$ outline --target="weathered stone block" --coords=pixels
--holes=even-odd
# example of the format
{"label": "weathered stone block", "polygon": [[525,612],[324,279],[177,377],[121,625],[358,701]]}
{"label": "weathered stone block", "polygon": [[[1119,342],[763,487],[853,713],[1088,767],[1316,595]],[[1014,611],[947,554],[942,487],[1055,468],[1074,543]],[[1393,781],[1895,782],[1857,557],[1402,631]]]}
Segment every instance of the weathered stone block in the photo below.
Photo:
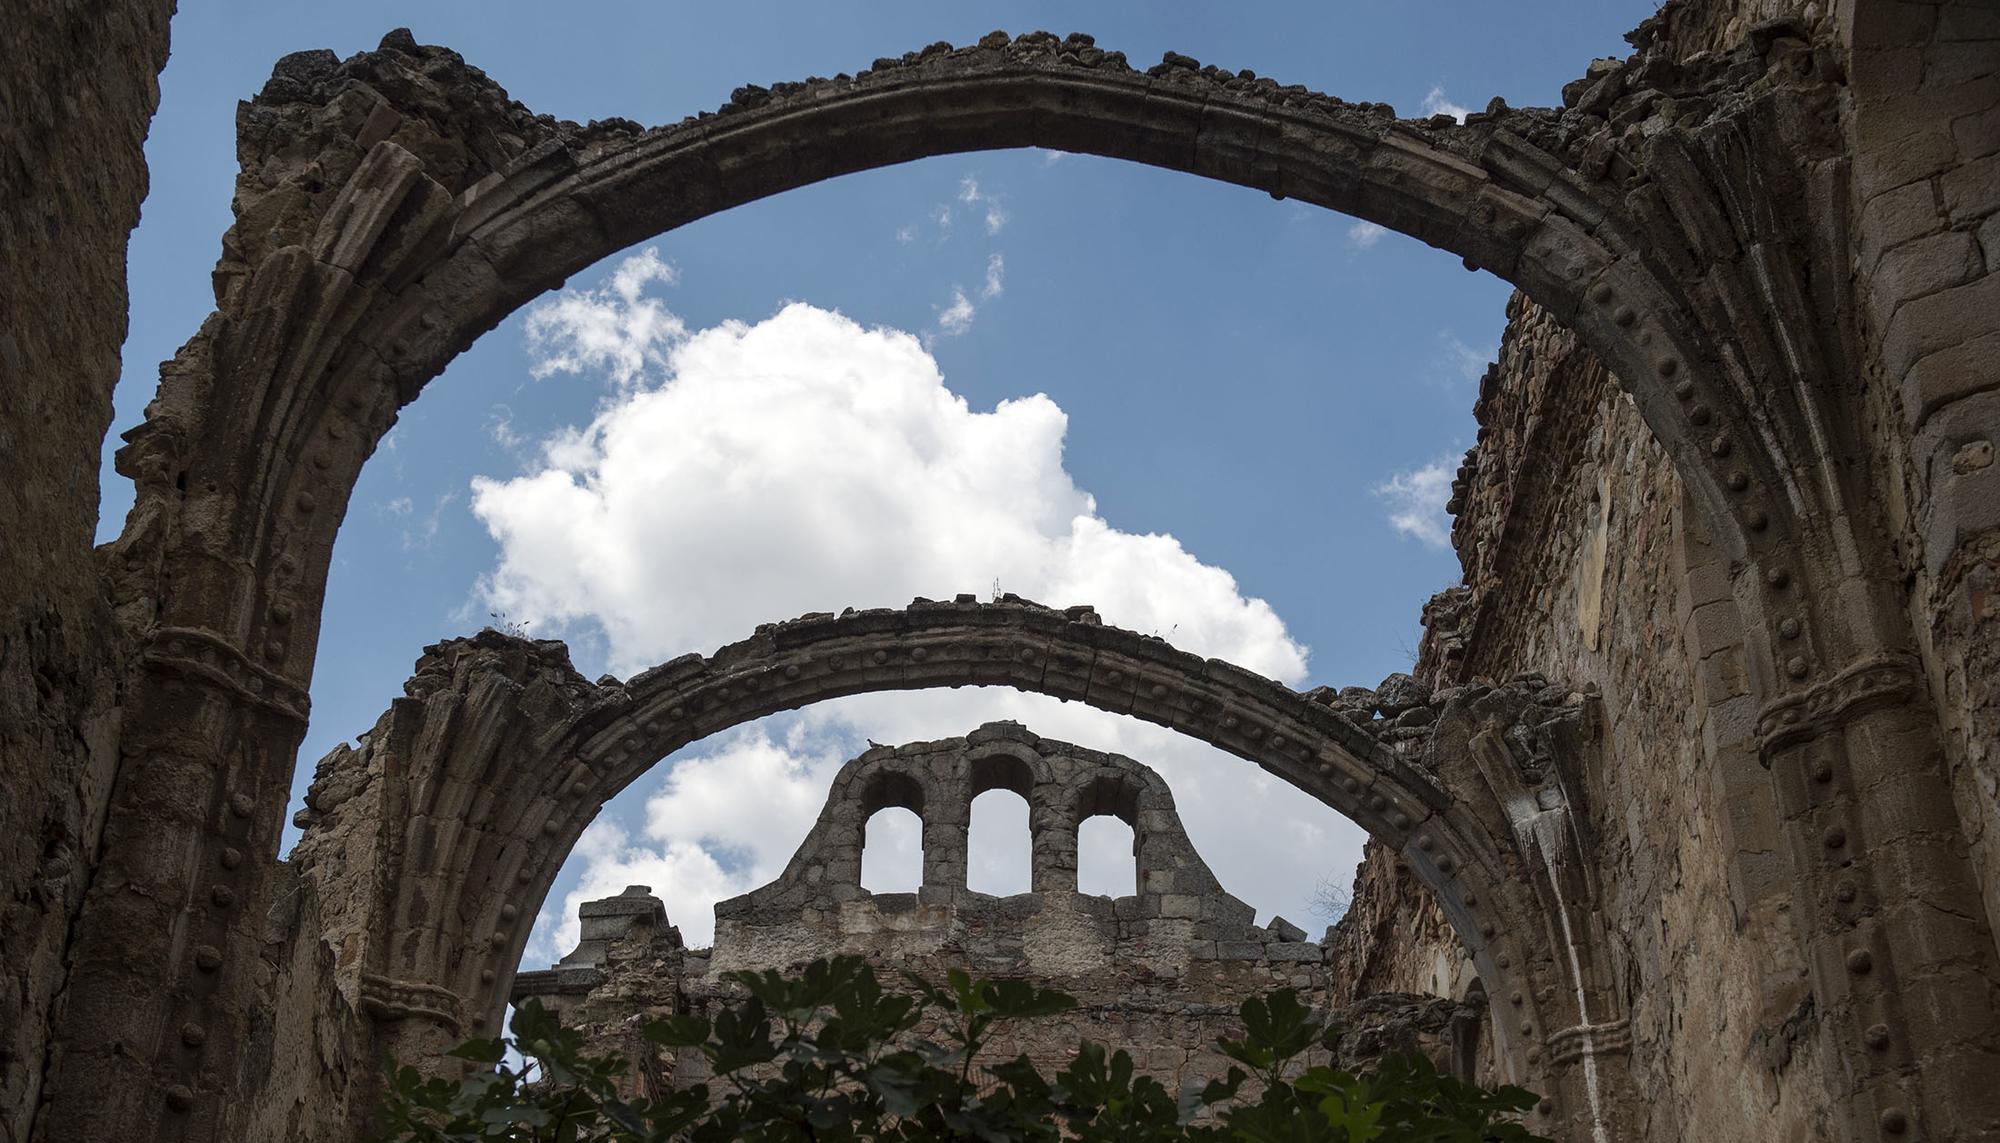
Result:
{"label": "weathered stone block", "polygon": [[1728,700],[1749,694],[1749,682],[1740,645],[1710,650],[1699,662],[1696,674],[1697,694],[1702,702],[1712,708]]}
{"label": "weathered stone block", "polygon": [[2000,378],[1995,378],[1996,389],[1944,407],[1926,428],[1922,443],[1931,450],[1929,457],[1931,515],[1924,532],[1925,565],[1931,576],[1940,575],[1952,554],[1979,535],[2000,527],[2000,464],[1995,464],[1995,449],[2000,439]]}
{"label": "weathered stone block", "polygon": [[1696,608],[1688,618],[1689,643],[1701,655],[1740,644],[1743,639],[1742,620],[1733,596]]}
{"label": "weathered stone block", "polygon": [[1987,4],[1968,2],[1942,4],[1937,10],[1936,37],[1943,42],[1967,41],[2000,41],[2000,9]]}
{"label": "weathered stone block", "polygon": [[1940,190],[1948,217],[1953,224],[1964,224],[1981,218],[2000,210],[2000,154],[1992,154],[1949,170],[1939,178]]}
{"label": "weathered stone block", "polygon": [[1984,259],[1975,237],[1968,231],[1943,231],[1899,246],[1885,254],[1878,265],[1871,280],[1871,290],[1878,313],[1887,318],[1906,302],[1964,283],[1984,274]]}
{"label": "weathered stone block", "polygon": [[1275,916],[1265,928],[1281,941],[1295,942],[1304,941],[1308,935],[1305,930],[1293,924],[1281,916]]}
{"label": "weathered stone block", "polygon": [[1863,209],[1859,227],[1861,264],[1864,269],[1872,269],[1885,252],[1913,239],[1938,231],[1945,226],[1937,189],[1932,180],[1922,180],[1891,189],[1871,198]]}
{"label": "weathered stone block", "polygon": [[2000,101],[1987,108],[1961,116],[1952,123],[1953,136],[1961,156],[1966,159],[1975,159],[2000,151]]}
{"label": "weathered stone block", "polygon": [[1925,93],[1949,91],[1995,72],[2000,54],[1992,40],[1981,39],[1973,42],[1940,42],[1932,45],[1925,51],[1925,71],[1923,89]]}
{"label": "weathered stone block", "polygon": [[[1963,343],[1989,328],[1993,313],[2000,313],[2000,275],[1987,275],[1976,281],[1924,297],[1903,306],[1891,321],[1883,341],[1882,364],[1891,376],[1904,376],[1922,357]],[[1906,401],[1911,388],[1911,379],[1905,377]]]}
{"label": "weathered stone block", "polygon": [[1859,157],[1856,164],[1857,185],[1864,197],[1871,198],[1883,192],[1940,174],[1954,166],[1958,159],[1957,149],[1950,130],[1941,124],[1923,127],[1901,138],[1874,148]]}
{"label": "weathered stone block", "polygon": [[[1938,409],[1962,398],[2000,386],[2000,330],[1928,354],[1904,373],[1901,389],[1906,424],[1914,427],[1922,424]],[[2000,284],[2000,274],[1990,274],[1981,282]],[[1925,305],[1925,300],[1910,304],[1905,311]],[[1950,293],[1966,293],[1974,287],[1960,287]],[[1996,300],[2000,302],[2000,290],[1989,290]]]}

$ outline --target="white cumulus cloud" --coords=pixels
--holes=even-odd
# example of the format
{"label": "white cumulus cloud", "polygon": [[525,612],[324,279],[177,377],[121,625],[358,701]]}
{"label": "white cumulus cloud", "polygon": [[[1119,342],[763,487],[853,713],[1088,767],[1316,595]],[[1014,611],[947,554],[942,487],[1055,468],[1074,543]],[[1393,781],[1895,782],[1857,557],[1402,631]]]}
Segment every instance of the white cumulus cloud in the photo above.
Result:
{"label": "white cumulus cloud", "polygon": [[1096,602],[1108,621],[1146,630],[1177,625],[1176,642],[1291,681],[1303,677],[1305,654],[1266,602],[1243,597],[1229,573],[1197,560],[1170,535],[1126,533],[1110,526],[1062,466],[1066,414],[1043,394],[1021,397],[980,413],[946,388],[936,363],[915,336],[864,327],[837,313],[795,302],[755,326],[733,321],[684,337],[666,354],[660,382],[618,395],[587,427],[548,442],[541,469],[512,479],[473,481],[473,510],[500,545],[500,562],[484,583],[486,601],[515,616],[602,627],[619,672],[746,635],[758,621],[844,606],[901,605],[917,594],[940,598],[992,584],[1055,603]]}
{"label": "white cumulus cloud", "polygon": [[599,370],[620,387],[635,384],[645,370],[661,365],[666,349],[685,334],[684,324],[657,298],[645,296],[646,288],[653,282],[674,283],[678,273],[650,247],[622,261],[605,284],[593,290],[566,290],[529,308],[525,326],[528,343],[536,359],[531,372],[538,379],[554,374]]}
{"label": "white cumulus cloud", "polygon": [[[616,353],[595,362],[614,391],[589,424],[544,438],[536,467],[512,479],[476,479],[471,506],[499,546],[496,564],[480,586],[486,608],[604,647],[612,670],[623,676],[687,651],[707,652],[773,619],[1001,589],[1058,606],[1090,602],[1105,620],[1300,686],[1308,656],[1271,607],[1168,535],[1125,532],[1103,518],[1062,464],[1067,416],[1049,397],[1033,393],[978,411],[950,390],[920,338],[798,302],[763,320],[686,332],[651,296],[619,294],[614,285],[582,292],[591,307],[565,306],[592,327],[630,328],[628,309],[644,309],[652,339],[632,380]],[[577,888],[539,923],[531,955],[558,955],[573,944],[575,905],[637,883],[652,885],[692,943],[706,943],[713,903],[770,880],[803,837],[839,764],[871,739],[891,743],[951,737],[994,718],[1012,718],[1045,735],[1140,758],[1168,777],[1196,844],[1237,895],[1297,919],[1322,876],[1344,880],[1358,855],[1359,831],[1316,801],[1251,766],[1163,728],[1037,695],[974,687],[969,690],[854,696],[746,727],[693,747],[664,776],[642,779],[643,823],[608,821],[592,829],[572,860],[583,868]],[[1025,879],[1026,838],[980,857],[983,871]],[[549,319],[529,343],[536,352],[570,355],[575,339]],[[988,279],[997,294],[1004,265],[995,257]]]}

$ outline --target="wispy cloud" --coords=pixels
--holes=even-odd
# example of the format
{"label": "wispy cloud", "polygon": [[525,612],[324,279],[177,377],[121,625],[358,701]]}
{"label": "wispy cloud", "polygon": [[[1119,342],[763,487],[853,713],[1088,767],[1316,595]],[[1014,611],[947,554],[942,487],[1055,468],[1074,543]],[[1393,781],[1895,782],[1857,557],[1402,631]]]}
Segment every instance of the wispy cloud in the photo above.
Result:
{"label": "wispy cloud", "polygon": [[1422,113],[1427,116],[1442,114],[1450,115],[1461,122],[1472,112],[1470,108],[1455,103],[1449,100],[1441,84],[1434,84],[1427,93],[1420,106]]}
{"label": "wispy cloud", "polygon": [[917,236],[918,228],[915,224],[907,224],[897,229],[896,236],[898,243],[906,245],[914,241]]}
{"label": "wispy cloud", "polygon": [[948,303],[936,308],[937,315],[933,327],[922,335],[921,341],[928,349],[941,339],[960,336],[970,329],[981,305],[1004,294],[1005,261],[1003,254],[996,252],[989,255],[982,284],[977,292],[978,303],[963,286],[953,286]]}
{"label": "wispy cloud", "polygon": [[1489,364],[1498,353],[1498,346],[1476,347],[1470,345],[1450,331],[1440,331],[1438,338],[1444,355],[1446,367],[1458,379],[1469,382],[1477,382],[1484,374]]}
{"label": "wispy cloud", "polygon": [[485,427],[490,438],[503,449],[511,453],[516,453],[529,442],[528,436],[517,431],[513,426],[513,416],[511,408],[505,404],[497,404],[491,407]]}
{"label": "wispy cloud", "polygon": [[1450,460],[1440,459],[1416,469],[1395,473],[1370,491],[1386,505],[1388,522],[1396,532],[1437,548],[1447,548],[1450,541],[1450,518],[1446,511],[1455,469]]}
{"label": "wispy cloud", "polygon": [[1010,219],[998,196],[983,191],[975,177],[968,174],[961,179],[958,201],[970,208],[983,208],[985,228],[988,236],[997,236]]}
{"label": "wispy cloud", "polygon": [[[440,530],[442,517],[451,504],[457,500],[459,494],[454,490],[439,495],[427,515],[413,527],[404,529],[401,538],[402,546],[405,551],[427,550],[432,546]],[[409,505],[406,498],[402,503]],[[403,515],[410,514],[406,510]]]}
{"label": "wispy cloud", "polygon": [[[961,287],[953,287],[951,302],[939,310],[935,325],[935,337],[955,337],[969,330],[978,309]],[[934,340],[933,334],[925,334],[926,345]]]}
{"label": "wispy cloud", "polygon": [[1347,237],[1350,245],[1359,250],[1367,250],[1378,244],[1388,232],[1383,226],[1367,221],[1358,221],[1347,230]]}

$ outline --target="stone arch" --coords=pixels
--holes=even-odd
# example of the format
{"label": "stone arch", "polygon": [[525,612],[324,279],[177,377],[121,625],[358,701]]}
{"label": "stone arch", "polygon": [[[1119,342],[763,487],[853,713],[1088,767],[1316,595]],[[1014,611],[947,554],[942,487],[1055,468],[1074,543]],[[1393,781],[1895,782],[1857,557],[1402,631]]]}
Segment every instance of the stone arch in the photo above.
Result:
{"label": "stone arch", "polygon": [[[1168,726],[1249,761],[1305,790],[1395,848],[1436,895],[1483,976],[1522,997],[1494,1019],[1509,1043],[1569,1022],[1559,966],[1538,923],[1517,923],[1539,906],[1500,803],[1450,794],[1438,776],[1331,707],[1327,691],[1304,695],[1230,664],[1179,651],[1161,640],[1103,626],[1086,606],[1057,610],[1010,598],[984,604],[967,597],[955,603],[919,601],[906,608],[816,615],[771,626],[708,657],[684,656],[619,684],[588,685],[567,670],[530,669],[545,686],[492,678],[519,661],[510,650],[497,668],[472,665],[507,640],[493,633],[433,648],[405,702],[371,733],[368,750],[395,759],[400,777],[375,783],[373,810],[410,834],[376,879],[385,895],[357,900],[327,927],[356,935],[351,953],[373,995],[384,1048],[405,1059],[420,1058],[462,1030],[494,1025],[535,914],[561,864],[603,803],[679,747],[761,716],[852,693],[993,684],[1061,697]],[[1072,768],[1072,778],[1053,783],[1042,761],[990,727],[968,736],[986,779],[1032,774],[1038,863],[1049,838],[1067,838],[1069,885],[1046,873],[1037,887],[1074,890],[1075,824],[1080,813],[1108,810],[1134,824],[1148,893],[1216,891],[1212,875],[1173,857],[1186,846],[1163,781],[1110,763]],[[927,841],[923,898],[963,891],[963,840],[937,832],[962,825],[970,780],[955,787],[934,773],[864,754],[829,802],[921,805]],[[824,878],[859,891],[859,822],[821,822]],[[319,784],[299,852],[305,864],[348,860],[349,844],[320,822]],[[398,811],[397,782],[427,791],[429,812]],[[348,762],[331,758],[321,774],[329,790],[355,784]],[[424,739],[425,727],[459,726],[464,743]],[[1521,1079],[1548,1066],[1507,1057]]]}
{"label": "stone arch", "polygon": [[[1814,235],[1780,206],[1814,189],[1785,156],[1832,86],[1792,67],[1772,36],[1711,58],[1599,81],[1599,119],[1622,100],[1674,95],[1708,116],[1700,146],[1674,126],[1635,150],[1598,127],[1571,134],[1557,112],[1496,110],[1460,125],[1414,120],[1174,57],[1144,74],[1082,37],[990,37],[971,49],[937,46],[833,81],[741,89],[722,113],[647,132],[621,120],[575,128],[539,119],[454,55],[399,34],[345,65],[325,52],[289,57],[244,115],[247,168],[216,280],[218,312],[162,371],[161,393],[117,460],[139,491],[124,533],[105,555],[115,604],[137,643],[121,746],[123,769],[77,940],[123,951],[72,992],[65,1020],[78,1028],[197,1026],[218,1058],[243,1051],[254,1014],[238,1002],[259,958],[285,796],[300,742],[332,544],[359,470],[401,409],[472,340],[538,293],[622,246],[734,205],[842,173],[956,151],[1041,144],[1187,171],[1350,213],[1451,251],[1519,286],[1610,365],[1673,460],[1723,556],[1744,618],[1760,748],[1774,757],[1914,693],[1893,586],[1863,555],[1844,513],[1855,500],[1844,427],[1823,408],[1827,380],[1853,374],[1828,323],[1847,311]],[[187,1054],[163,1042],[142,1063],[72,1068],[54,1095],[81,1128],[155,1120],[162,1089],[206,1123],[220,1113]],[[1884,734],[1853,731],[1837,762],[1889,752]],[[1465,807],[1428,807],[1415,818],[1385,796],[1380,815],[1447,821]],[[586,749],[571,783],[592,791],[599,754]],[[1925,712],[1913,711],[1893,733],[1920,739]],[[576,823],[566,813],[544,819],[557,840]],[[1820,934],[1814,954],[1834,964],[1837,941]],[[1774,630],[1789,618],[1803,633],[1782,647]],[[416,1010],[431,1002],[416,993],[384,1003]],[[422,916],[415,944],[441,923]]]}
{"label": "stone arch", "polygon": [[901,808],[909,811],[921,818],[925,812],[926,800],[923,781],[903,771],[885,770],[871,774],[861,794],[860,800],[864,814],[870,815],[886,808]]}
{"label": "stone arch", "polygon": [[986,752],[972,760],[970,796],[974,798],[991,791],[1000,790],[1011,792],[1025,799],[1031,797],[1037,778],[1034,766],[1011,753],[1012,752]]}
{"label": "stone arch", "polygon": [[1096,778],[1077,792],[1076,815],[1079,821],[1096,816],[1111,816],[1138,830],[1142,793],[1139,784],[1121,776]]}
{"label": "stone arch", "polygon": [[[741,89],[721,113],[643,132],[623,120],[561,130],[505,104],[485,76],[457,65],[480,96],[454,121],[386,80],[360,90],[326,80],[324,115],[352,134],[329,143],[347,174],[294,244],[268,248],[240,227],[218,278],[230,324],[211,327],[164,376],[163,397],[192,397],[201,365],[237,387],[285,390],[282,402],[223,403],[246,424],[188,424],[170,398],[135,436],[123,469],[142,485],[128,540],[177,499],[190,436],[269,442],[255,450],[218,450],[229,470],[193,473],[193,490],[244,486],[255,494],[229,504],[258,553],[237,598],[254,602],[240,644],[285,671],[308,665],[331,539],[358,468],[396,415],[464,346],[536,295],[628,244],[760,197],[855,171],[959,151],[1040,145],[1190,172],[1353,214],[1453,252],[1509,281],[1574,329],[1632,393],[1731,558],[1760,562],[1791,540],[1822,505],[1811,463],[1818,421],[1761,405],[1807,400],[1766,386],[1755,351],[1785,343],[1802,370],[1814,364],[1810,331],[1761,328],[1746,346],[1744,322],[1783,324],[1800,308],[1698,300],[1699,254],[1721,255],[1757,238],[1755,205],[1726,201],[1695,217],[1629,213],[1635,192],[1544,146],[1552,127],[1545,113],[1501,111],[1458,124],[1400,120],[1380,105],[1354,104],[1176,58],[1143,74],[1087,40],[1036,35],[885,60],[851,78]],[[395,77],[440,54],[400,35],[344,72]],[[1729,301],[1796,284],[1767,265],[1737,269]],[[503,155],[436,157],[468,137],[510,140]],[[1702,180],[1697,156],[1676,153],[1662,171]],[[290,114],[299,83],[273,84],[272,113]],[[306,622],[287,628],[268,613],[279,600]],[[291,59],[300,72],[330,63]]]}

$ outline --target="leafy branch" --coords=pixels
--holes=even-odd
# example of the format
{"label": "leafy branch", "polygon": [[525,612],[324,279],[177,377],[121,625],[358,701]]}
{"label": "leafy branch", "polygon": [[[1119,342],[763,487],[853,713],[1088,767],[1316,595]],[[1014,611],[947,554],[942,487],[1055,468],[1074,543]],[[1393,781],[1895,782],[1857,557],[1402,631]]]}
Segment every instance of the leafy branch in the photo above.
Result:
{"label": "leafy branch", "polygon": [[[1243,1037],[1218,1039],[1217,1048],[1233,1062],[1225,1077],[1173,1097],[1156,1079],[1137,1073],[1130,1054],[1085,1041],[1054,1079],[1044,1078],[1024,1054],[984,1068],[977,1061],[1002,1027],[1057,1015],[1076,1007],[1073,997],[1019,980],[977,979],[953,969],[942,987],[906,973],[907,990],[888,990],[859,957],[816,961],[794,976],[771,971],[724,974],[746,994],[708,1018],[681,1014],[646,1024],[643,1039],[661,1050],[698,1054],[726,1089],[696,1083],[649,1099],[620,1091],[630,1065],[621,1056],[586,1054],[584,1038],[532,1000],[517,1008],[509,1037],[470,1041],[450,1054],[467,1066],[463,1079],[427,1078],[411,1067],[392,1067],[380,1120],[389,1143],[624,1143],[961,1139],[988,1141],[1325,1141],[1329,1143],[1538,1143],[1516,1119],[1536,1098],[1516,1086],[1486,1090],[1440,1073],[1422,1056],[1390,1056],[1373,1069],[1355,1074],[1301,1063],[1312,1048],[1330,1048],[1342,1029],[1314,1015],[1289,988],[1242,1004]],[[928,1020],[944,1042],[935,1044],[914,1035]]]}

